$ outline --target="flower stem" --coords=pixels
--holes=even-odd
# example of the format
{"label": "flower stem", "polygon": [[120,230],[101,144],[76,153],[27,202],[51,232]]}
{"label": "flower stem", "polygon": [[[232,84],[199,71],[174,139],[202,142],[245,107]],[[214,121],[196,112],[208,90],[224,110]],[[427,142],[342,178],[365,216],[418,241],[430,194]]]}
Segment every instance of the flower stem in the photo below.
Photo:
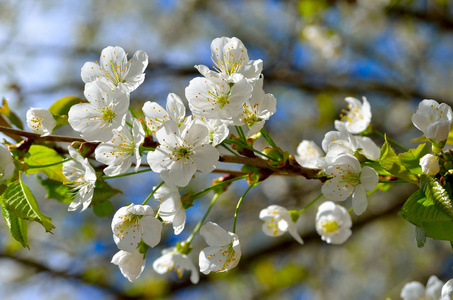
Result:
{"label": "flower stem", "polygon": [[44,168],[53,166],[61,164],[72,160],[74,158],[69,158],[65,159],[61,161],[49,164],[43,165],[29,165],[28,168],[31,169],[40,168]]}
{"label": "flower stem", "polygon": [[[252,147],[251,147],[245,143],[243,143],[239,144],[243,147],[248,149],[258,154],[271,160],[277,161],[273,158],[260,151],[255,149]],[[237,142],[230,140],[232,139],[226,139],[223,141],[227,144],[232,144]]]}
{"label": "flower stem", "polygon": [[129,111],[130,111],[132,116],[136,119],[137,119],[137,117],[133,110],[132,109],[130,105],[129,107]]}
{"label": "flower stem", "polygon": [[[148,196],[144,201],[142,204],[143,205],[145,205],[154,194],[164,183],[164,181],[163,181],[158,185],[156,187]],[[158,213],[156,216],[157,219],[158,215]]]}
{"label": "flower stem", "polygon": [[278,149],[278,147],[271,137],[263,127],[260,132],[266,141],[267,141],[272,148],[277,149]]}
{"label": "flower stem", "polygon": [[239,155],[229,148],[224,144],[223,145],[223,141],[220,145],[221,146],[231,153],[236,156],[240,156]]}
{"label": "flower stem", "polygon": [[[408,149],[400,144],[394,140],[390,138],[387,137],[387,141],[392,144],[404,151],[408,151]],[[385,135],[379,131],[375,129],[372,131],[377,135],[383,138],[385,138]]]}
{"label": "flower stem", "polygon": [[241,127],[239,126],[235,126],[236,129],[238,134],[243,141],[246,141],[247,140],[243,131]]}
{"label": "flower stem", "polygon": [[214,197],[213,197],[207,210],[204,216],[203,217],[197,224],[190,236],[187,238],[186,243],[189,244],[191,243],[193,239],[196,234],[200,229],[211,210],[221,193],[215,193]]}
{"label": "flower stem", "polygon": [[298,211],[299,215],[306,211],[309,208],[314,204],[320,199],[322,198],[323,194],[321,194],[318,196],[313,200],[305,206],[305,207]]}
{"label": "flower stem", "polygon": [[238,212],[240,206],[244,198],[251,189],[252,188],[259,184],[257,183],[252,183],[246,190],[239,200],[237,204],[234,216],[234,220],[232,232],[235,233],[236,229],[236,225]]}
{"label": "flower stem", "polygon": [[148,172],[153,170],[151,169],[144,169],[146,170],[142,170],[135,172],[131,172],[117,175],[113,176],[105,176],[101,178],[105,179],[110,179],[124,177],[136,174]]}
{"label": "flower stem", "polygon": [[211,190],[224,184],[242,179],[244,179],[248,177],[248,175],[244,175],[242,176],[241,176],[226,180],[222,182],[212,185],[209,187],[191,196],[192,200],[195,200],[201,197],[205,194]]}

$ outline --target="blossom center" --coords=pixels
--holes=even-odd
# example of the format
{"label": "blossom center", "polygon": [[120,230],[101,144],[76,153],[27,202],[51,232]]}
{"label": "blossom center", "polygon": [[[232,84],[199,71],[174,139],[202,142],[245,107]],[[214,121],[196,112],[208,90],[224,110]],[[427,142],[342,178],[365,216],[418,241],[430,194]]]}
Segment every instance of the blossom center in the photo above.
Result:
{"label": "blossom center", "polygon": [[41,128],[42,124],[43,118],[39,118],[35,116],[34,116],[29,120],[33,123],[32,126],[35,130],[39,130]]}
{"label": "blossom center", "polygon": [[113,120],[117,114],[118,113],[114,112],[111,108],[107,108],[103,110],[102,111],[102,118],[104,121],[105,122],[112,123],[113,121]]}
{"label": "blossom center", "polygon": [[339,227],[337,222],[334,220],[329,220],[331,221],[323,220],[325,221],[321,222],[321,226],[325,234],[333,233],[338,231]]}
{"label": "blossom center", "polygon": [[185,158],[188,159],[192,153],[191,149],[192,148],[183,146],[178,148],[173,152],[173,155],[177,157],[179,159]]}

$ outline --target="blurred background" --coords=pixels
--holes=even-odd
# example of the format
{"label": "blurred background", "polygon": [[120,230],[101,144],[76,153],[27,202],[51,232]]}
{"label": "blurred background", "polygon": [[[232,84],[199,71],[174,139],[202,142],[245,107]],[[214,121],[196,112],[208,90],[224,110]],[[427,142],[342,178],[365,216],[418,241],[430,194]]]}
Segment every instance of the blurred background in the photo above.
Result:
{"label": "blurred background", "polygon": [[[146,100],[165,105],[167,94],[172,91],[182,97],[190,80],[199,75],[193,66],[200,63],[210,66],[210,42],[217,37],[239,37],[247,47],[250,59],[264,59],[264,89],[277,97],[277,112],[264,126],[281,147],[295,154],[297,146],[302,139],[310,139],[320,144],[325,133],[333,129],[333,122],[345,106],[344,97],[367,97],[373,112],[372,124],[408,148],[416,146],[410,140],[421,135],[411,124],[410,115],[422,99],[433,99],[453,105],[453,5],[447,0],[287,0],[224,0],[153,0],[119,1],[95,0],[38,1],[0,0],[0,95],[9,100],[9,106],[24,119],[29,107],[47,108],[55,101],[66,96],[83,97],[84,85],[80,77],[80,69],[85,62],[99,60],[100,51],[107,46],[121,46],[131,55],[138,50],[144,50],[150,58],[145,81],[131,96],[131,104],[138,113]],[[186,211],[188,217],[185,232],[175,237],[171,226],[165,226],[161,244],[148,251],[146,269],[136,282],[130,284],[110,261],[117,249],[113,241],[110,226],[112,215],[101,219],[90,210],[83,213],[67,211],[67,204],[46,199],[44,189],[35,183],[33,190],[43,212],[51,217],[56,228],[52,234],[46,234],[40,224],[30,224],[30,250],[24,249],[12,239],[4,223],[0,220],[0,299],[277,299],[397,299],[405,283],[416,279],[424,284],[432,273],[444,281],[453,277],[453,253],[450,243],[429,240],[423,249],[416,248],[414,227],[397,214],[401,205],[415,189],[410,185],[400,185],[386,192],[377,191],[369,199],[369,208],[362,216],[353,218],[353,235],[343,246],[326,245],[314,231],[314,218],[320,202],[303,214],[296,225],[306,244],[301,246],[288,235],[272,239],[262,233],[258,212],[272,203],[298,210],[319,195],[321,183],[313,180],[273,176],[249,193],[239,212],[237,232],[241,240],[243,255],[238,267],[227,273],[202,275],[199,285],[191,285],[186,273],[180,280],[175,272],[161,276],[154,272],[152,264],[162,250],[186,238],[204,213],[212,194],[200,199]],[[128,203],[141,203],[160,179],[156,174],[146,173],[111,181],[112,186],[124,192],[111,199],[116,209]],[[236,202],[247,186],[236,182],[219,200],[207,220],[216,222],[225,228],[231,228]],[[197,191],[208,186],[215,175],[199,176],[184,191]],[[190,256],[197,266],[199,251],[206,246],[203,238],[196,236]],[[59,128],[56,134],[71,134],[68,128]],[[383,141],[377,136],[375,140],[380,146]]]}

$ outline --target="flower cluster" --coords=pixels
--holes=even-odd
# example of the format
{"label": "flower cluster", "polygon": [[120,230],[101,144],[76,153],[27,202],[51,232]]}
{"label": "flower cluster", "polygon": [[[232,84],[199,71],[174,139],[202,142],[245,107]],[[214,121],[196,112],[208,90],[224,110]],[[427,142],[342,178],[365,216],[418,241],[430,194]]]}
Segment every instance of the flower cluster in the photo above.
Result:
{"label": "flower cluster", "polygon": [[[276,100],[274,96],[264,92],[263,60],[250,60],[246,49],[240,39],[223,37],[212,40],[211,48],[214,71],[203,65],[194,66],[202,75],[191,80],[185,90],[185,98],[170,92],[165,107],[155,102],[147,101],[142,108],[144,118],[137,118],[130,106],[131,94],[143,83],[149,56],[143,51],[137,51],[129,61],[127,53],[120,47],[108,47],[103,50],[99,62],[87,62],[82,67],[81,76],[85,84],[84,94],[87,101],[71,106],[67,120],[70,126],[93,147],[90,152],[68,146],[69,159],[64,162],[62,172],[71,188],[72,202],[67,210],[85,210],[92,204],[96,188],[107,179],[135,174],[142,167],[157,174],[162,182],[154,187],[142,204],[129,204],[117,210],[111,224],[113,239],[119,250],[112,258],[112,263],[118,265],[123,275],[130,281],[136,280],[144,270],[147,251],[160,243],[163,225],[172,224],[174,234],[179,236],[186,226],[186,210],[194,200],[211,190],[215,192],[212,204],[189,238],[162,252],[162,256],[153,263],[154,270],[160,274],[175,270],[180,278],[185,270],[191,271],[190,279],[194,284],[199,281],[199,273],[189,256],[193,236],[199,231],[208,246],[199,252],[199,271],[204,274],[228,271],[239,263],[241,252],[239,237],[236,233],[236,220],[239,207],[248,191],[263,180],[261,170],[248,174],[249,187],[238,202],[231,233],[212,221],[204,223],[210,210],[225,187],[215,185],[194,195],[188,193],[181,196],[180,189],[186,187],[198,172],[211,173],[218,167],[220,155],[218,149],[221,145],[237,156],[243,155],[263,162],[254,152],[269,160],[266,171],[275,172],[279,168],[289,167],[280,175],[287,175],[287,170],[308,170],[317,173],[316,178],[323,178],[322,194],[301,210],[290,210],[278,205],[271,205],[260,211],[259,218],[264,221],[262,229],[267,236],[278,237],[287,232],[300,244],[304,243],[297,230],[297,221],[302,213],[321,198],[327,200],[318,207],[315,224],[316,230],[323,240],[330,244],[343,244],[352,234],[352,212],[360,216],[368,207],[367,194],[377,190],[380,175],[391,175],[392,167],[386,168],[386,163],[381,161],[382,151],[374,141],[364,135],[372,130],[370,104],[364,96],[362,101],[351,97],[346,98],[348,110],[344,110],[334,124],[336,130],[326,132],[320,148],[313,141],[303,140],[297,148],[297,158],[279,148],[263,128],[264,124],[276,111]],[[413,124],[425,134],[437,155],[445,145],[453,118],[451,107],[432,100],[423,100],[412,118]],[[57,124],[58,118],[45,109],[31,108],[27,113],[27,124],[32,131],[43,136],[51,134]],[[437,175],[443,169],[439,156],[426,154],[410,164],[411,173],[406,178]],[[426,290],[417,283],[409,283],[400,294],[404,299],[440,297],[440,280],[431,278]],[[0,181],[13,176],[14,163],[10,152],[0,147]],[[253,142],[262,135],[270,146],[263,153],[253,148]],[[451,297],[452,284],[450,280],[442,289],[442,297]],[[350,210],[335,203],[351,198]],[[239,137],[229,136],[231,126],[235,126]],[[154,209],[146,203],[152,198],[159,205]],[[244,175],[230,180],[248,178]],[[94,169],[89,159],[96,161]],[[190,115],[186,110],[186,104],[190,109]]]}
{"label": "flower cluster", "polygon": [[403,300],[451,300],[453,297],[453,279],[451,279],[445,283],[440,280],[433,274],[429,279],[425,288],[422,283],[416,281],[410,282],[405,285],[401,291],[400,296]]}

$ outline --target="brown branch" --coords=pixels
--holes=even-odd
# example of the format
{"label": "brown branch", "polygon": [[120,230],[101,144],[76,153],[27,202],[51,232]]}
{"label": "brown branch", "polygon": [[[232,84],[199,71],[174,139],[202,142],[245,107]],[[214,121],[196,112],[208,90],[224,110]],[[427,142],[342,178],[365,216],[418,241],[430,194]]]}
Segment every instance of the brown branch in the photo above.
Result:
{"label": "brown branch", "polygon": [[17,129],[9,128],[4,126],[0,126],[0,132],[2,132],[6,134],[12,134],[24,137],[26,137],[29,139],[34,140],[47,141],[66,142],[70,143],[78,141],[79,142],[86,142],[84,139],[76,137],[60,136],[56,135],[42,136],[38,134]]}
{"label": "brown branch", "polygon": [[115,286],[109,286],[104,282],[100,280],[94,281],[90,280],[88,276],[83,276],[83,274],[73,274],[66,271],[61,271],[55,270],[39,262],[13,255],[9,253],[0,253],[0,258],[6,259],[10,259],[23,265],[31,269],[35,270],[35,273],[47,273],[52,276],[62,278],[76,280],[88,285],[91,285],[104,290],[114,295],[115,295],[116,299],[123,299],[125,300],[136,299],[136,297],[131,297],[125,294],[121,291]]}
{"label": "brown branch", "polygon": [[[281,168],[274,168],[270,166],[266,160],[259,158],[252,158],[240,156],[220,155],[219,160],[220,162],[241,164],[254,166],[272,171],[272,174],[278,175],[297,176],[302,176],[308,179],[318,179],[324,182],[327,178],[325,177],[318,177],[319,169],[304,168],[296,163],[288,164]],[[81,142],[86,142],[85,139],[74,137],[51,135],[42,137],[38,134],[16,129],[0,126],[0,132],[18,135],[18,136],[27,137],[29,141],[46,141],[67,142],[71,143],[76,141]],[[216,173],[226,173],[239,176],[244,175],[244,172],[221,169],[217,169]]]}

